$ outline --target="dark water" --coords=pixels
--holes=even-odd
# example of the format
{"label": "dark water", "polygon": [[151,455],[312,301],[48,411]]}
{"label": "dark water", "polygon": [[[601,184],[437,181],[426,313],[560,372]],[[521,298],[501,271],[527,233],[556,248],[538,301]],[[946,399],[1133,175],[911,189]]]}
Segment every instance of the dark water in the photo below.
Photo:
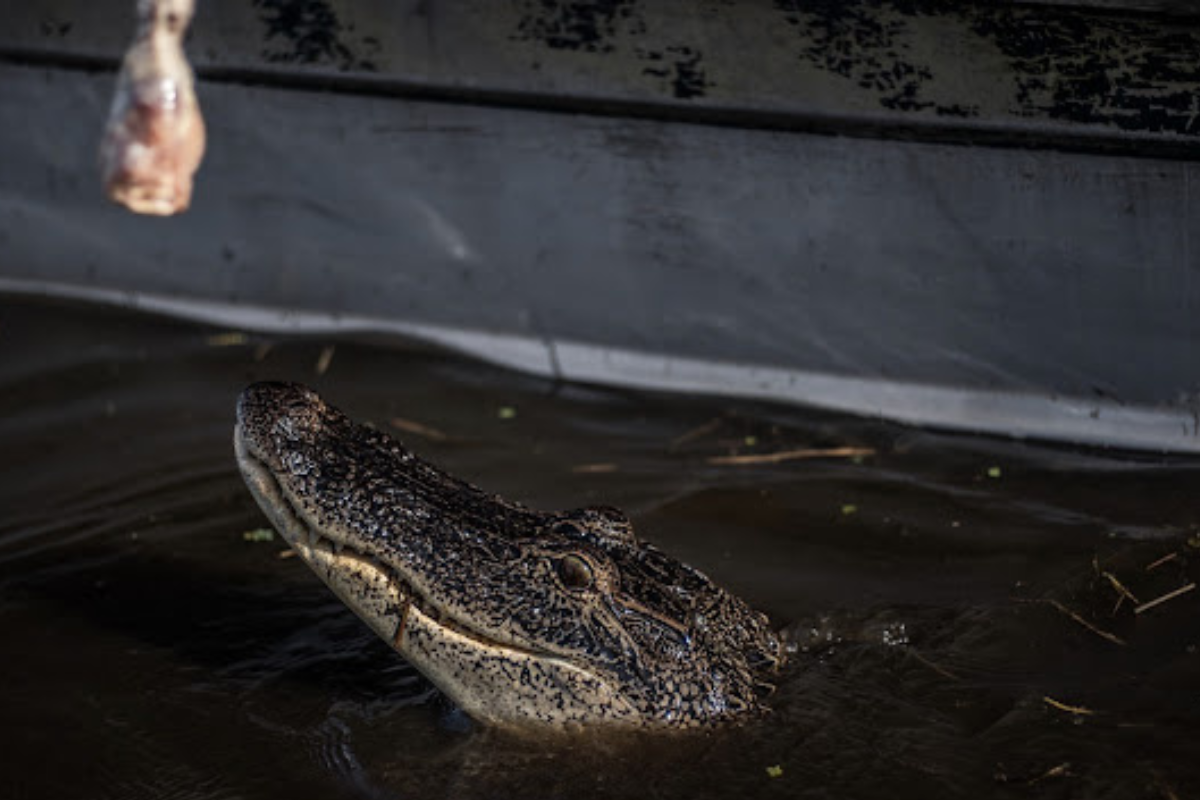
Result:
{"label": "dark water", "polygon": [[[208,329],[114,312],[0,299],[0,798],[31,798],[912,797],[1187,798],[1200,791],[1200,590],[1137,614],[1104,573],[1112,575],[1143,604],[1200,578],[1200,474],[1198,464],[939,435],[881,424],[761,406],[556,386],[427,351],[344,342],[239,340]],[[472,726],[340,605],[298,559],[280,558],[283,544],[243,536],[265,524],[235,471],[230,442],[235,396],[246,383],[262,378],[302,379],[349,413],[385,428],[397,417],[438,429],[446,439],[400,434],[415,450],[461,476],[537,507],[617,504],[631,513],[642,536],[708,572],[785,626],[797,645],[766,718],[720,732],[675,736],[579,736],[568,739],[514,738]],[[872,456],[743,466],[713,464],[713,456],[841,446],[873,448]]]}

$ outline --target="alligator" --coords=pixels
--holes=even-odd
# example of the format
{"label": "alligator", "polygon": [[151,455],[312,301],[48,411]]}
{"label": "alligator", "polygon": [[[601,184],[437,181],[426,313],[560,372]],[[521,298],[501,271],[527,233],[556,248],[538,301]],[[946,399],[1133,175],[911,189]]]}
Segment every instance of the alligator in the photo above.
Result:
{"label": "alligator", "polygon": [[234,440],[238,464],[251,493],[279,533],[345,604],[468,715],[485,724],[521,729],[574,729],[603,726],[678,728],[714,725],[764,711],[769,677],[784,661],[783,647],[765,617],[694,569],[636,537],[629,519],[616,508],[594,507],[543,513],[484,491],[420,459],[387,434],[355,422],[302,384],[256,383],[240,394]]}

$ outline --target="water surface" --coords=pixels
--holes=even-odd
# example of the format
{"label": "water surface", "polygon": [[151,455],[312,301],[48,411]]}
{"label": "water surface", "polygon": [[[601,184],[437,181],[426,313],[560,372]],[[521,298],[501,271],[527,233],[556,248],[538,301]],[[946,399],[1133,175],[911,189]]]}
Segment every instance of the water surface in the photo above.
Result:
{"label": "water surface", "polygon": [[[1136,612],[1134,608],[1200,579],[1200,476],[1195,462],[933,434],[886,424],[762,405],[560,386],[401,343],[267,339],[91,307],[0,298],[0,718],[0,798],[31,798],[912,797],[1176,798],[1200,792],[1200,590]],[[305,381],[353,416],[394,432],[415,451],[473,482],[539,508],[608,503],[628,510],[641,536],[693,564],[771,615],[797,649],[777,681],[771,715],[728,730],[680,736],[511,737],[474,726],[345,609],[282,543],[254,533],[266,523],[236,474],[231,443],[234,402],[243,385],[262,378]],[[713,463],[722,456],[840,447],[868,448],[872,456],[738,465]]]}

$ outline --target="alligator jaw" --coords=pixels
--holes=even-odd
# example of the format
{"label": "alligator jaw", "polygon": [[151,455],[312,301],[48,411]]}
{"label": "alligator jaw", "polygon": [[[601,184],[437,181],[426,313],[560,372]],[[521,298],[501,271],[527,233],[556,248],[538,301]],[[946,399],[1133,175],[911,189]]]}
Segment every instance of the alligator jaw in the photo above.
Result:
{"label": "alligator jaw", "polygon": [[401,578],[368,553],[322,534],[304,521],[267,466],[251,452],[239,427],[235,432],[235,454],[244,479],[252,494],[275,528],[336,595],[379,635],[399,649],[414,595]]}

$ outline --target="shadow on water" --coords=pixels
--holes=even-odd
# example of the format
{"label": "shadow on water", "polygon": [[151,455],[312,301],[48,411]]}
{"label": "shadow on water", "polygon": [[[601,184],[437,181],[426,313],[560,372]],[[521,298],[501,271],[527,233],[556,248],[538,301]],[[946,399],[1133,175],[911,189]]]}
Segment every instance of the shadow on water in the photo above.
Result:
{"label": "shadow on water", "polygon": [[[760,406],[557,387],[427,351],[341,342],[267,342],[154,319],[84,308],[0,301],[0,621],[7,656],[0,661],[0,796],[33,798],[780,797],[1188,797],[1200,790],[1200,766],[1191,755],[1200,724],[1200,592],[1186,593],[1136,614],[1134,610],[1200,579],[1196,464],[937,435],[869,422]],[[681,735],[582,735],[531,739],[474,727],[340,605],[278,541],[247,534],[265,524],[235,473],[230,444],[234,397],[244,384],[262,378],[304,379],[357,417],[394,428],[422,454],[493,490],[546,509],[606,502],[629,509],[642,535],[705,570],[778,620],[796,651],[778,680],[770,714],[729,729]],[[715,456],[850,445],[875,451],[863,459],[721,466]]]}

